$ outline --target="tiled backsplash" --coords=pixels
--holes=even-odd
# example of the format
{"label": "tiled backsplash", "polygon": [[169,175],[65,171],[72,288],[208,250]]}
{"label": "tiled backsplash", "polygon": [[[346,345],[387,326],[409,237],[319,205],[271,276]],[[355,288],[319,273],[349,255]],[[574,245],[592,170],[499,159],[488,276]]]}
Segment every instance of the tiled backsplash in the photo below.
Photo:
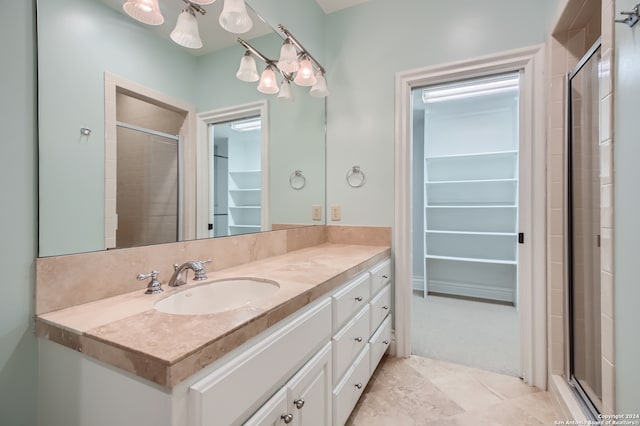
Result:
{"label": "tiled backsplash", "polygon": [[135,280],[138,273],[149,273],[153,268],[160,271],[159,279],[164,285],[172,275],[174,263],[180,264],[186,261],[212,259],[212,263],[207,265],[207,270],[215,271],[304,248],[328,242],[383,246],[391,246],[391,229],[384,227],[319,226],[309,226],[269,232],[131,248],[43,258],[36,259],[36,315],[41,314],[145,288],[148,282]]}

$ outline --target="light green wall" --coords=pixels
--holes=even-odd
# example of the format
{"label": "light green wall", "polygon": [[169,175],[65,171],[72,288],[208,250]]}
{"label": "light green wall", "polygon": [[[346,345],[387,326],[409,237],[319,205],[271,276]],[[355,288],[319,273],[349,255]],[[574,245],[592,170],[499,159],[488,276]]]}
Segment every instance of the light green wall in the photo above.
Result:
{"label": "light green wall", "polygon": [[[544,43],[548,28],[548,22],[557,2],[553,0],[530,1],[526,0],[461,0],[453,1],[431,0],[372,0],[364,4],[328,15],[326,19],[326,48],[330,96],[328,100],[328,170],[327,175],[328,205],[337,204],[342,206],[342,224],[357,225],[392,226],[394,207],[394,99],[395,72],[466,59],[517,48]],[[359,165],[367,176],[367,185],[356,190],[346,186],[344,175],[352,165]]]}
{"label": "light green wall", "polygon": [[1,0],[0,7],[4,12],[0,16],[0,55],[2,62],[0,69],[0,124],[2,128],[0,163],[0,268],[2,275],[0,288],[0,424],[10,426],[28,426],[35,425],[37,362],[37,351],[33,328],[34,265],[37,235],[36,148],[35,35],[34,6],[32,1],[16,2]]}
{"label": "light green wall", "polygon": [[[140,24],[133,20],[122,20],[122,14],[94,0],[38,0],[39,65],[39,110],[46,112],[40,115],[39,129],[40,151],[40,254],[44,256],[104,249],[104,71],[108,72],[179,99],[187,100],[195,98],[195,73],[196,59],[178,46],[161,40],[153,36]],[[79,130],[82,126],[92,129],[91,137],[81,139]]]}
{"label": "light green wall", "polygon": [[[638,135],[638,103],[640,99],[640,48],[637,41],[640,31],[640,25],[633,29],[617,24],[615,34],[614,120],[614,265],[615,389],[616,413],[633,414],[640,414],[640,332],[638,327],[640,307],[640,280],[638,270],[638,243],[640,239],[640,192],[637,187],[640,180],[640,169],[637,162],[640,157],[640,139]],[[631,10],[636,4],[636,0],[617,0],[616,11]]]}

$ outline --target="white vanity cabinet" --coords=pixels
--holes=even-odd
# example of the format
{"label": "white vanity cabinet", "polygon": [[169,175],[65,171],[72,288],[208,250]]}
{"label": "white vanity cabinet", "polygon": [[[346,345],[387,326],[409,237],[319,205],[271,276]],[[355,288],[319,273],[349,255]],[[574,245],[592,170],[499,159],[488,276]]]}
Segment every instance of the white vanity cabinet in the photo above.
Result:
{"label": "white vanity cabinet", "polygon": [[333,368],[333,425],[343,425],[348,418],[380,360],[390,345],[391,337],[391,264],[389,259],[380,263],[367,272],[357,277],[333,295]]}
{"label": "white vanity cabinet", "polygon": [[391,284],[390,263],[386,261],[362,273],[256,336],[172,388],[163,387],[45,339],[40,339],[39,376],[40,400],[38,408],[41,426],[110,426],[114,424],[145,426],[219,426],[252,425],[337,426],[345,423],[391,341]]}
{"label": "white vanity cabinet", "polygon": [[330,424],[331,412],[331,344],[327,343],[291,380],[272,397],[253,415],[243,424],[247,426],[261,426],[287,424],[294,426],[302,425],[307,426],[325,426]]}

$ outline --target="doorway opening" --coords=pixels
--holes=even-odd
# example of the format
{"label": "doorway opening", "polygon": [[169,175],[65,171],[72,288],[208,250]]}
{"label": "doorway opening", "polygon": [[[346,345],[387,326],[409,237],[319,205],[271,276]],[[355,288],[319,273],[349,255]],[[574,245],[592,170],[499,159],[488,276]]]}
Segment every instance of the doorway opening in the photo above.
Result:
{"label": "doorway opening", "polygon": [[210,211],[211,236],[216,237],[258,232],[262,230],[261,215],[262,172],[261,167],[261,116],[251,116],[227,122],[210,124],[209,128],[210,136],[210,151],[211,158],[210,167],[212,180],[210,186],[213,190],[209,199],[213,201]]}
{"label": "doorway opening", "polygon": [[520,377],[520,347],[518,309],[518,233],[520,72],[509,72],[414,88],[412,92],[413,179],[413,228],[424,232],[413,232],[412,353],[423,356],[481,368]]}

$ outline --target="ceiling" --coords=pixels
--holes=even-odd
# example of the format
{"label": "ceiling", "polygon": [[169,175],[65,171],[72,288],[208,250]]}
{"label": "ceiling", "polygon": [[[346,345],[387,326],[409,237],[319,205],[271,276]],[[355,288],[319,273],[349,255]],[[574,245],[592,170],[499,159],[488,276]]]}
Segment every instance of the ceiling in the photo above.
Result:
{"label": "ceiling", "polygon": [[367,2],[369,0],[315,0],[320,6],[325,13],[327,14],[350,7],[363,3]]}
{"label": "ceiling", "polygon": [[[211,4],[202,7],[207,11],[204,16],[196,12],[200,36],[204,45],[201,49],[182,48],[196,56],[201,56],[237,44],[237,37],[248,40],[274,32],[273,28],[265,22],[248,6],[248,12],[253,22],[253,27],[249,32],[242,34],[232,34],[222,29],[218,23],[218,19],[223,7],[223,1],[216,1]],[[164,24],[157,26],[151,26],[140,23],[140,25],[155,33],[166,40],[170,40],[169,35],[175,26],[177,18],[185,3],[180,0],[159,0],[160,8],[165,19]],[[326,14],[364,3],[369,0],[315,0]],[[128,17],[122,8],[123,0],[100,0],[111,8],[121,13],[129,19],[133,19]]]}

